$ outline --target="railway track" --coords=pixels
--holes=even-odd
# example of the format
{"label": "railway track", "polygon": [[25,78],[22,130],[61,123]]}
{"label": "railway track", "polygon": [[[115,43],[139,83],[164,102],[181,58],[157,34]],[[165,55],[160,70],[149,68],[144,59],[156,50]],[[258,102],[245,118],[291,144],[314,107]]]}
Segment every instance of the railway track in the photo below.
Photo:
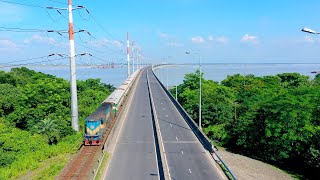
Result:
{"label": "railway track", "polygon": [[[100,146],[82,146],[79,152],[72,158],[59,175],[56,179],[61,180],[68,180],[89,179],[93,175],[94,167],[98,164],[98,160],[101,154],[103,149],[103,145],[102,145]],[[116,119],[114,117],[107,125],[107,130],[104,136],[103,144],[106,140],[107,139],[114,124]]]}
{"label": "railway track", "polygon": [[96,158],[95,158],[99,153],[97,152],[101,151],[101,147],[99,146],[83,146],[78,154],[74,156],[68,164],[63,170],[61,174],[57,177],[58,180],[75,179],[89,179],[90,175],[90,171],[95,162],[94,162]]}
{"label": "railway track", "polygon": [[[73,180],[90,179],[95,176],[94,175],[94,174],[98,167],[100,159],[104,150],[104,145],[108,138],[117,119],[118,116],[113,118],[109,121],[107,123],[107,129],[104,135],[103,140],[100,146],[82,146],[79,152],[75,155],[73,157],[64,168],[60,174],[55,178],[58,180]],[[125,98],[122,103],[118,111],[121,115],[123,107],[125,105],[127,98]]]}
{"label": "railway track", "polygon": [[[103,149],[103,145],[109,136],[112,129],[115,123],[116,119],[117,118],[112,118],[112,120],[107,123],[107,131],[105,132],[102,145],[98,146],[82,146],[79,152],[75,155],[74,156],[64,168],[57,178],[55,179],[60,180],[73,180],[90,179],[94,173],[93,170],[94,172],[95,165],[98,165],[98,161],[100,156],[102,153]],[[120,113],[123,107],[122,108],[122,105],[119,109]],[[125,104],[126,100],[124,100]]]}

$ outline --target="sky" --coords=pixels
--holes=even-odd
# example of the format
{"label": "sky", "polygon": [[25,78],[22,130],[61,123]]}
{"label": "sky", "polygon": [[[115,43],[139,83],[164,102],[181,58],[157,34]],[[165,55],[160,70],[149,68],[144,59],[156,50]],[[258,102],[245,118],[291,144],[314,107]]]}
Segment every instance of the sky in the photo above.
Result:
{"label": "sky", "polygon": [[[76,59],[78,64],[103,63],[107,61],[126,62],[126,32],[130,33],[130,45],[134,40],[135,48],[139,50],[142,56],[151,63],[167,62],[172,63],[196,63],[200,54],[203,63],[320,63],[320,36],[301,32],[302,27],[307,27],[320,31],[320,0],[314,0],[251,0],[142,0],[128,1],[118,0],[114,1],[102,0],[73,0],[73,4],[85,6],[89,10],[90,15],[83,9],[73,11],[75,31],[82,29],[90,32],[91,36],[85,33],[76,33],[75,38],[76,54],[83,53],[90,53],[95,57],[83,56]],[[0,63],[29,63],[33,62],[68,63],[67,59],[52,61],[58,58],[54,57],[23,61],[27,58],[43,57],[53,53],[69,53],[69,44],[66,34],[39,32],[5,32],[3,28],[39,29],[44,30],[68,30],[68,13],[61,9],[60,14],[54,10],[48,10],[40,7],[53,6],[63,8],[67,8],[67,0],[0,0]],[[14,4],[6,2],[24,3],[30,6]],[[193,53],[188,56],[185,51]]]}

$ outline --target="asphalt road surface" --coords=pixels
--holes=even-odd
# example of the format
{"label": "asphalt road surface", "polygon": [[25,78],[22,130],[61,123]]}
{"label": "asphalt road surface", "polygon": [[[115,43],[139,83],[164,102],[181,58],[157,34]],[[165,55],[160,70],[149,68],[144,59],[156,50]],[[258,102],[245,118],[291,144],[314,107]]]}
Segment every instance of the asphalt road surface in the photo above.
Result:
{"label": "asphalt road surface", "polygon": [[147,82],[146,76],[146,72],[145,70],[137,81],[136,91],[132,93],[133,97],[128,107],[129,108],[128,113],[124,115],[123,126],[120,130],[120,133],[117,141],[107,169],[105,179],[110,180],[145,180],[159,179],[158,175],[157,158],[155,150],[155,139],[153,135],[153,130],[151,118],[151,111],[149,101]]}
{"label": "asphalt road surface", "polygon": [[160,127],[162,143],[164,148],[164,153],[166,158],[162,162],[169,172],[171,179],[176,180],[187,180],[185,179],[206,180],[223,179],[223,176],[209,155],[203,147],[186,122],[175,107],[154,76],[150,68],[146,68],[142,73],[140,77],[138,76],[136,89],[133,93],[132,101],[128,102],[128,110],[123,119],[123,125],[120,129],[119,135],[116,142],[114,151],[111,156],[111,159],[107,168],[105,179],[110,180],[130,180],[159,179],[158,158],[156,151],[155,138],[148,91],[147,78],[146,73],[148,73],[149,81],[155,108],[155,113],[158,115],[156,120]]}
{"label": "asphalt road surface", "polygon": [[184,180],[190,179],[197,180],[206,180],[223,179],[223,177],[211,158],[199,141],[196,136],[185,121],[162,88],[149,68],[149,80],[151,88],[153,100],[157,115],[163,142],[167,161],[168,167],[171,178],[177,180],[183,179]]}

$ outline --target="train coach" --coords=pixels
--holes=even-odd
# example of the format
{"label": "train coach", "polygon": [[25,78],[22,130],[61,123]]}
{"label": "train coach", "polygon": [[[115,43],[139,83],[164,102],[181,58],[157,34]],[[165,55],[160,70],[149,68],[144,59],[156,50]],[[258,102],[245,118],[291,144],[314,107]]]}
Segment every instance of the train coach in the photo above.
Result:
{"label": "train coach", "polygon": [[138,72],[136,72],[131,76],[121,85],[114,91],[103,101],[99,107],[93,114],[86,118],[85,122],[84,145],[99,145],[102,143],[104,135],[107,130],[108,126],[107,125],[111,120],[117,117],[122,108],[122,106],[128,94]]}
{"label": "train coach", "polygon": [[85,123],[85,130],[84,141],[85,145],[100,145],[107,127],[106,125],[109,120],[114,116],[112,111],[112,107],[111,104],[106,103],[102,103],[100,106],[93,114],[86,118]]}

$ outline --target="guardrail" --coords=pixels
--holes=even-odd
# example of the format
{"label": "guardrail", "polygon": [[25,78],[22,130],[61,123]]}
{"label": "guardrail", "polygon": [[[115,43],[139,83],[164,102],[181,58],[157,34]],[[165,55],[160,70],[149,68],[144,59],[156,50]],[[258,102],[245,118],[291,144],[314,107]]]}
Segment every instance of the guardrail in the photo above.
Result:
{"label": "guardrail", "polygon": [[154,73],[152,67],[152,72],[155,76],[157,80],[166,93],[169,97],[172,102],[183,117],[186,121],[189,126],[195,134],[205,149],[210,152],[213,158],[214,158],[214,153],[221,163],[218,164],[224,166],[222,169],[226,168],[227,174],[224,169],[224,171],[226,175],[229,179],[233,179],[236,180],[236,178],[229,168],[225,163],[220,157],[215,150],[212,144],[210,139],[207,137],[203,131],[199,129],[199,128],[194,121],[185,110],[180,103],[176,101],[176,100],[172,95],[165,87]]}

